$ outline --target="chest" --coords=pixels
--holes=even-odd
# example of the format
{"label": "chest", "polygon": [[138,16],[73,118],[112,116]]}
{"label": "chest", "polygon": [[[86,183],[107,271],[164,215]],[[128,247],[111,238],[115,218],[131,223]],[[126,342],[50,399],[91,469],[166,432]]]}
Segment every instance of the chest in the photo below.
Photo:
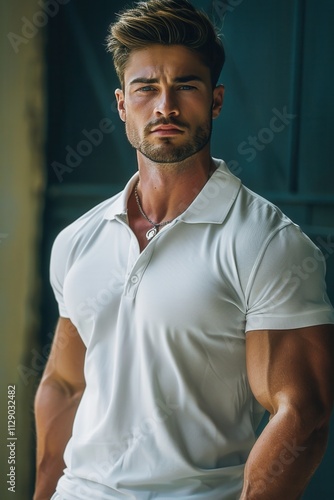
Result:
{"label": "chest", "polygon": [[119,320],[121,310],[131,316],[138,328],[142,332],[154,331],[154,325],[163,325],[166,332],[177,335],[181,332],[206,332],[213,334],[226,330],[239,338],[243,338],[245,314],[242,292],[238,283],[238,274],[233,256],[229,255],[229,247],[219,234],[218,228],[213,228],[208,225],[202,227],[181,223],[164,228],[140,253],[137,239],[131,230],[115,222],[113,226],[74,261],[66,277],[64,287],[64,298],[72,319],[86,338],[91,334],[93,326],[100,321],[108,322],[112,330]]}

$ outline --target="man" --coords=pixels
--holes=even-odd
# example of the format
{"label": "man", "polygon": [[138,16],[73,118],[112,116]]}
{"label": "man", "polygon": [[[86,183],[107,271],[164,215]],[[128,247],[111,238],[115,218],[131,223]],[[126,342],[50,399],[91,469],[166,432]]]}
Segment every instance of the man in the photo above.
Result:
{"label": "man", "polygon": [[[121,193],[94,208],[59,234],[53,247],[50,276],[61,313],[52,349],[36,398],[36,418],[38,437],[36,499],[135,499],[278,500],[299,498],[325,451],[333,399],[333,311],[325,292],[323,259],[319,251],[281,211],[246,188],[228,170],[224,162],[210,157],[211,121],[221,113],[224,89],[217,82],[224,60],[224,50],[209,20],[184,0],[149,0],[123,12],[111,28],[108,43],[122,87],[116,90],[119,115],[125,123],[127,138],[137,151],[138,171]],[[292,270],[311,259],[316,264],[303,283]],[[271,413],[270,421],[257,441],[254,434],[265,408]]]}

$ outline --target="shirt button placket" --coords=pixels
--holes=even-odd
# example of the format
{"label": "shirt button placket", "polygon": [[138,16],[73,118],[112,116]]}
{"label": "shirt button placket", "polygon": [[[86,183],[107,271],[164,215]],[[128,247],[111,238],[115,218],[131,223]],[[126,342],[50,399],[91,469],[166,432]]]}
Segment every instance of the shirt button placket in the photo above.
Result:
{"label": "shirt button placket", "polygon": [[153,252],[152,248],[146,248],[140,255],[128,278],[126,290],[126,295],[133,297],[136,295],[139,284],[142,277],[145,271],[145,270],[149,263]]}

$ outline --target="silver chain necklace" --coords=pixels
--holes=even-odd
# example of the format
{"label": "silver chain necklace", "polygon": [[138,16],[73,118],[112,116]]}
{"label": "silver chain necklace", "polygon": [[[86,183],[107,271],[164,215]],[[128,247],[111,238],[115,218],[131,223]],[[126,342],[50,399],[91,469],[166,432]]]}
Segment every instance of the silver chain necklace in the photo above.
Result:
{"label": "silver chain necklace", "polygon": [[134,191],[136,202],[139,210],[141,214],[153,227],[146,232],[146,236],[147,240],[151,240],[158,232],[160,228],[172,222],[174,219],[158,223],[157,223],[153,221],[147,216],[143,210],[142,206],[141,206],[138,194],[137,187],[139,183],[139,181],[137,181]]}

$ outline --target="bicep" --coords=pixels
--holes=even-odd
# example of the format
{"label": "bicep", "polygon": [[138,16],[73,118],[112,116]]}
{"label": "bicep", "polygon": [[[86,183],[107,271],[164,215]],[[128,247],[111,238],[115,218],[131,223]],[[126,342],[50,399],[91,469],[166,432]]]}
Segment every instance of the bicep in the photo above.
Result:
{"label": "bicep", "polygon": [[84,371],[84,360],[86,349],[84,344],[76,328],[73,324],[70,319],[60,317],[58,321],[48,361],[46,365],[42,380],[43,381],[47,380],[55,382],[62,385],[65,390],[72,394],[83,390],[85,386]]}
{"label": "bicep", "polygon": [[248,379],[253,393],[256,398],[271,414],[275,414],[279,408],[285,405],[292,406],[299,412],[314,412],[329,415],[332,409],[334,392],[334,370],[333,365],[334,341],[334,325],[318,325],[316,326],[286,330],[261,330],[248,332],[246,336],[246,356]]}

